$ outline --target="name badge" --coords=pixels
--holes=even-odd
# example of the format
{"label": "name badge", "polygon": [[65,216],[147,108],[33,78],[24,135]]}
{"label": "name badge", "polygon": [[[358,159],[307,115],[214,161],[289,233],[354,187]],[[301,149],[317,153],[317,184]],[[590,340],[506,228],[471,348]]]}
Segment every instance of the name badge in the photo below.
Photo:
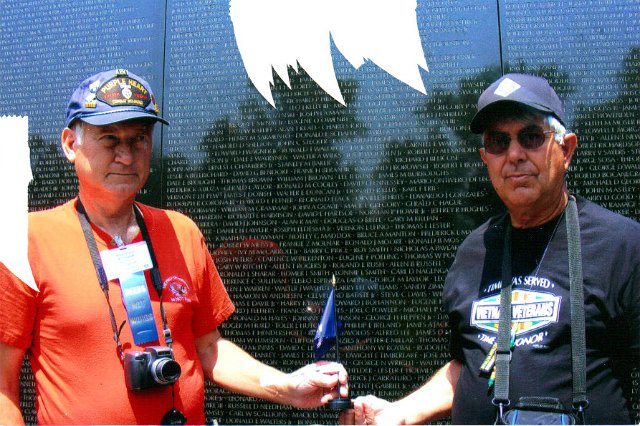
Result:
{"label": "name badge", "polygon": [[120,247],[114,249],[101,251],[100,254],[104,269],[108,280],[125,277],[140,271],[151,269],[152,263],[148,247],[145,241],[130,244]]}

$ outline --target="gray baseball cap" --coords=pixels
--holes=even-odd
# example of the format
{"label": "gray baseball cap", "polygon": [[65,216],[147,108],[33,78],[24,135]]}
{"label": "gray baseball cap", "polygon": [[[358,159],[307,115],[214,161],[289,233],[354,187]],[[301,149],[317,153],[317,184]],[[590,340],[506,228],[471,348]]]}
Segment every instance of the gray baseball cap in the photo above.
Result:
{"label": "gray baseball cap", "polygon": [[539,111],[549,113],[556,117],[566,127],[563,104],[547,80],[541,77],[525,74],[510,73],[503,76],[488,87],[479,97],[476,113],[471,122],[470,127],[472,132],[478,134],[482,133],[491,117],[499,108],[506,107],[510,103],[524,105]]}

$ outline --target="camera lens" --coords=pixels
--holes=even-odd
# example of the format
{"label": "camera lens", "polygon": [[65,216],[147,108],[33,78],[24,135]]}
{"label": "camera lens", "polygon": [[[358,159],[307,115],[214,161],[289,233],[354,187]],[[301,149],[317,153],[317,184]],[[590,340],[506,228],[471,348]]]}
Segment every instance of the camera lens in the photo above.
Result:
{"label": "camera lens", "polygon": [[170,384],[175,382],[180,376],[181,372],[181,368],[179,364],[174,360],[169,358],[160,358],[162,359],[157,359],[151,364],[150,369],[151,374],[155,381],[160,384]]}

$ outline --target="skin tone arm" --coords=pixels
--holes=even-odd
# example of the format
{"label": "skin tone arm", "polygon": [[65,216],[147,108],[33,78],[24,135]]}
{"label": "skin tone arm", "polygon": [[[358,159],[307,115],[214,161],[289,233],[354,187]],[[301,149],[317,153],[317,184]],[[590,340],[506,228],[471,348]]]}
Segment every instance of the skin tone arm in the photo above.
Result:
{"label": "skin tone arm", "polygon": [[24,421],[20,410],[19,399],[19,381],[20,371],[24,355],[24,350],[1,343],[0,344],[0,424],[24,425]]}
{"label": "skin tone arm", "polygon": [[439,370],[421,387],[407,396],[392,403],[371,395],[354,399],[355,424],[420,424],[444,418],[450,414],[454,394],[461,370],[461,364],[457,361],[452,360]]}
{"label": "skin tone arm", "polygon": [[[287,374],[261,363],[232,342],[222,337],[217,329],[203,336],[195,339],[196,347],[206,377],[227,390],[245,395],[299,408],[313,408],[323,405],[330,400],[337,397],[336,385],[339,377],[341,384],[346,385],[347,375],[343,367],[335,363],[319,363],[308,365],[292,373]],[[346,397],[348,391],[346,386],[341,386],[342,396]]]}

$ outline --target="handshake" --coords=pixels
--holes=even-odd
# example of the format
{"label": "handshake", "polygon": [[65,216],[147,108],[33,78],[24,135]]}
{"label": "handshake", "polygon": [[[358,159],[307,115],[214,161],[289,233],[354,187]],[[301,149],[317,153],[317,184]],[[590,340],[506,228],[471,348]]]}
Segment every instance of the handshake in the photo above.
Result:
{"label": "handshake", "polygon": [[356,398],[353,402],[354,408],[343,411],[340,415],[339,423],[346,425],[374,425],[378,424],[385,425],[393,425],[408,424],[405,417],[406,413],[400,406],[399,402],[393,403],[371,395]]}
{"label": "handshake", "polygon": [[450,415],[454,392],[460,375],[461,365],[458,361],[450,361],[433,375],[426,383],[410,394],[396,401],[392,402],[370,395],[356,398],[353,402],[354,407],[341,413],[339,420],[340,424],[380,425],[420,424],[441,419]]}

